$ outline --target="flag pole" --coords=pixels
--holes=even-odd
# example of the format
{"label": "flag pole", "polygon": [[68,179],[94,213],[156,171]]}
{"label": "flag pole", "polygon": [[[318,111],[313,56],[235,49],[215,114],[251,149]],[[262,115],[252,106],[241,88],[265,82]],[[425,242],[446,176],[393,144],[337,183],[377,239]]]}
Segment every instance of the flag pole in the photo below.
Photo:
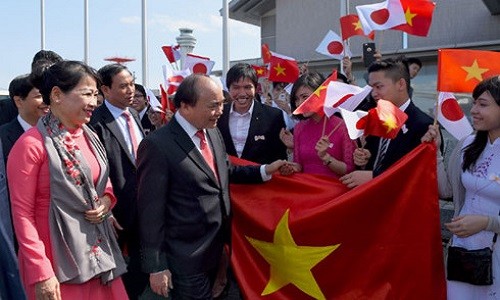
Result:
{"label": "flag pole", "polygon": [[436,99],[435,113],[434,116],[433,125],[436,126],[437,124],[437,118],[439,110],[439,93],[438,96]]}
{"label": "flag pole", "polygon": [[148,56],[147,52],[148,48],[147,41],[147,0],[142,0],[142,80],[143,86],[147,87],[148,85],[148,74],[147,64]]}
{"label": "flag pole", "polygon": [[85,64],[89,65],[89,19],[88,8],[89,10],[88,4],[88,0],[84,0],[84,60]]}
{"label": "flag pole", "polygon": [[223,26],[222,30],[223,40],[222,50],[223,54],[222,69],[222,75],[224,78],[226,74],[229,69],[229,36],[228,15],[228,0],[222,0],[223,7],[222,11],[223,19]]}
{"label": "flag pole", "polygon": [[45,2],[44,0],[40,0],[40,5],[41,23],[41,50],[44,50],[45,48]]}

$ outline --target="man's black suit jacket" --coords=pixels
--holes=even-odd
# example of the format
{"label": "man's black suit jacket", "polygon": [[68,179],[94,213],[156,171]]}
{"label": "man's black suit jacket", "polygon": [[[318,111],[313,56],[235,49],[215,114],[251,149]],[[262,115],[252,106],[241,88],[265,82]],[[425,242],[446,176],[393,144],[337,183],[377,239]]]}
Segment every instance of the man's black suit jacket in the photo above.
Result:
{"label": "man's black suit jacket", "polygon": [[[281,129],[286,127],[281,110],[260,103],[254,100],[254,105],[248,133],[244,148],[242,152],[241,158],[261,164],[268,164],[279,159],[287,159],[286,146],[280,141],[279,134]],[[225,104],[223,113],[218,122],[218,127],[223,137],[226,149],[229,155],[237,156],[236,150],[230,133],[229,122],[229,115],[231,104]]]}
{"label": "man's black suit jacket", "polygon": [[[104,146],[107,154],[110,168],[110,177],[117,202],[113,210],[113,214],[124,229],[129,230],[135,226],[137,215],[137,206],[136,208],[137,192],[136,165],[117,122],[105,104],[103,104],[95,110],[90,122],[90,126],[95,130]],[[138,116],[134,110],[130,109],[130,112],[141,129],[142,130]]]}
{"label": "man's black suit jacket", "polygon": [[[411,101],[405,112],[409,117],[395,139],[391,140],[383,160],[380,167],[374,170],[373,177],[377,176],[387,169],[405,155],[410,152],[421,143],[421,137],[427,132],[428,128],[433,122],[432,118],[423,112]],[[375,161],[378,155],[378,149],[380,141],[380,138],[375,136],[368,136],[366,139],[366,148],[371,152],[371,157],[367,165],[366,169],[373,170]]]}
{"label": "man's black suit jacket", "polygon": [[244,167],[234,167],[230,165],[223,143],[222,136],[217,128],[207,130],[207,138],[210,142],[218,171],[218,181],[191,139],[174,117],[167,125],[149,134],[140,145],[138,153],[138,167],[139,189],[138,197],[139,223],[143,259],[142,268],[144,272],[151,273],[169,269],[176,274],[195,274],[214,268],[221,257],[224,242],[228,240],[230,207],[229,192],[229,182],[250,183],[262,182],[258,166]]}
{"label": "man's black suit jacket", "polygon": [[15,143],[24,132],[24,130],[16,117],[9,122],[1,126],[0,127],[0,138],[2,141],[3,154],[5,163],[7,162],[7,158],[12,148]]}

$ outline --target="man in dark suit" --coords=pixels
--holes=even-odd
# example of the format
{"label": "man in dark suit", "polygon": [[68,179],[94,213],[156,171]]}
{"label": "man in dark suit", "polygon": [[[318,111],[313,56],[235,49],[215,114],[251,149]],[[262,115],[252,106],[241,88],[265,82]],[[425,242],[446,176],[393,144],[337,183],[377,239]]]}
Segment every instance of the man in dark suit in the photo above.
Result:
{"label": "man in dark suit", "polygon": [[409,96],[410,78],[408,68],[402,60],[387,59],[372,63],[368,69],[369,84],[372,88],[371,95],[375,101],[382,99],[390,101],[396,106],[407,114],[409,117],[394,140],[390,140],[372,136],[367,137],[365,147],[356,149],[354,153],[354,160],[356,165],[362,169],[343,176],[339,179],[350,188],[357,186],[366,182],[377,176],[386,170],[393,164],[420,144],[422,136],[427,132],[428,128],[433,122],[431,118],[414,105]]}
{"label": "man in dark suit", "polygon": [[261,104],[260,102],[255,100],[255,96],[257,84],[257,76],[255,70],[248,64],[240,63],[233,66],[227,73],[226,82],[232,101],[224,106],[224,112],[218,123],[218,126],[222,134],[228,154],[258,163],[269,163],[279,159],[287,159],[286,147],[281,141],[279,136],[281,129],[286,127],[282,111],[276,108]]}
{"label": "man in dark suit", "polygon": [[134,100],[132,103],[131,107],[138,113],[140,121],[146,135],[151,131],[155,129],[148,117],[148,110],[151,109],[147,99],[147,94],[145,89],[142,85],[135,83],[135,93]]}
{"label": "man in dark suit", "polygon": [[131,73],[125,66],[118,64],[111,64],[103,67],[98,71],[102,81],[101,89],[105,98],[104,103],[94,111],[90,124],[97,133],[106,150],[110,167],[110,177],[117,202],[112,211],[114,216],[123,229],[118,231],[118,241],[128,262],[128,272],[123,275],[123,280],[130,299],[137,299],[147,285],[147,275],[140,271],[140,252],[137,222],[137,195],[136,162],[137,147],[144,135],[140,122],[135,111],[129,108],[133,102],[135,92],[134,79]]}
{"label": "man in dark suit", "polygon": [[18,110],[18,116],[0,127],[0,136],[2,143],[5,163],[14,144],[23,133],[37,123],[39,118],[47,113],[49,109],[47,105],[43,103],[42,97],[38,89],[32,85],[28,74],[24,75],[21,75],[13,79],[9,85],[9,95]]}
{"label": "man in dark suit", "polygon": [[223,244],[228,241],[229,233],[230,202],[228,188],[229,182],[252,183],[261,182],[287,163],[283,161],[277,161],[268,165],[244,167],[232,167],[228,161],[221,134],[216,127],[217,122],[222,113],[222,107],[224,99],[221,88],[210,78],[199,74],[193,74],[184,79],[178,89],[174,100],[177,111],[171,121],[165,126],[153,132],[144,139],[139,148],[138,163],[139,193],[138,199],[139,221],[143,259],[142,265],[144,272],[150,273],[150,287],[156,294],[167,296],[172,286],[171,295],[172,299],[212,299],[212,289],[223,250]]}

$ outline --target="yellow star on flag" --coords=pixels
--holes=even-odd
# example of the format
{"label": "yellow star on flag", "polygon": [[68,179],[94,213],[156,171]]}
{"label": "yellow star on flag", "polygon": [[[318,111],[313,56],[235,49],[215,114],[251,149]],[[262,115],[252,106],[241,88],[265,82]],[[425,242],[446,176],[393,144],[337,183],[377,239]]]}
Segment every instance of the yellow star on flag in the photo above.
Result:
{"label": "yellow star on flag", "polygon": [[321,85],[321,86],[317,88],[314,92],[314,94],[318,97],[320,97],[321,91],[326,89],[327,87],[323,85]]}
{"label": "yellow star on flag", "polygon": [[279,62],[274,68],[276,72],[276,76],[277,76],[281,75],[286,76],[285,72],[286,68],[283,68],[280,64]]}
{"label": "yellow star on flag", "polygon": [[388,133],[397,128],[397,124],[396,120],[393,115],[388,115],[384,117],[383,125],[387,127],[387,133]]}
{"label": "yellow star on flag", "polygon": [[262,69],[258,69],[257,72],[258,75],[262,75],[263,74],[263,70]]}
{"label": "yellow star on flag", "polygon": [[360,20],[356,21],[358,22],[351,23],[355,26],[354,30],[362,29],[362,26]]}
{"label": "yellow star on flag", "polygon": [[406,23],[411,26],[413,26],[413,18],[418,15],[416,14],[412,14],[409,7],[408,7],[405,13],[405,15]]}
{"label": "yellow star on flag", "polygon": [[340,244],[320,247],[310,246],[297,246],[289,229],[288,222],[289,210],[287,210],[280,220],[275,230],[272,243],[258,240],[245,236],[250,243],[270,265],[270,277],[268,282],[261,295],[261,296],[272,294],[288,284],[292,284],[305,293],[310,296],[317,299],[326,299],[316,281],[311,271],[312,268],[319,263],[340,246]]}
{"label": "yellow star on flag", "polygon": [[467,72],[467,76],[465,79],[465,81],[467,81],[473,78],[478,79],[476,80],[481,81],[483,80],[482,75],[484,73],[490,70],[486,68],[480,68],[477,62],[477,59],[475,59],[472,65],[468,67],[464,66],[461,66],[461,68]]}

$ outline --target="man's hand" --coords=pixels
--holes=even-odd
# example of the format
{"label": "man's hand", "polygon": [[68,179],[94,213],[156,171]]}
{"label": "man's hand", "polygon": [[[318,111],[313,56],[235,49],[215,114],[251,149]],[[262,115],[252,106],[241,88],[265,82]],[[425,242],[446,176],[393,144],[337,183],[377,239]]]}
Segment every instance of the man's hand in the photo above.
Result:
{"label": "man's hand", "polygon": [[56,277],[52,277],[46,280],[42,281],[41,281],[35,284],[35,291],[36,299],[39,300],[46,300],[44,299],[51,300],[61,300],[60,289],[60,285]]}
{"label": "man's hand", "polygon": [[161,272],[155,273],[151,273],[149,278],[150,284],[150,286],[154,293],[155,293],[161,296],[168,297],[170,288],[171,289],[173,289],[172,278],[171,272],[167,269],[167,270]]}
{"label": "man's hand", "polygon": [[287,162],[286,160],[277,160],[269,164],[265,165],[265,171],[267,175],[271,175],[279,170],[288,163]]}
{"label": "man's hand", "polygon": [[356,148],[353,153],[353,156],[354,164],[359,167],[365,167],[371,157],[371,155],[370,151],[364,148]]}
{"label": "man's hand", "polygon": [[352,172],[341,177],[341,178],[338,179],[349,188],[353,188],[358,186],[369,181],[373,178],[373,174],[372,171],[354,171]]}

